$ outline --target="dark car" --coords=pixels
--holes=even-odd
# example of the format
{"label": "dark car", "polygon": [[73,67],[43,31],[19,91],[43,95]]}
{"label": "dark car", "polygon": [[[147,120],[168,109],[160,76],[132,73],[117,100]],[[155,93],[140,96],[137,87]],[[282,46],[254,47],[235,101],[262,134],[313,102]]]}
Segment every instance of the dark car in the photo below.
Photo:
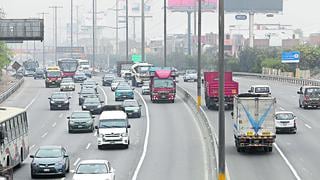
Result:
{"label": "dark car", "polygon": [[42,146],[36,151],[35,155],[30,155],[30,158],[32,158],[31,165],[31,177],[34,178],[38,176],[47,175],[60,175],[64,178],[67,172],[68,174],[70,167],[70,161],[65,148],[60,146]]}
{"label": "dark car", "polygon": [[83,103],[82,106],[82,110],[86,110],[91,112],[93,114],[100,114],[102,109],[101,109],[103,104],[101,104],[105,101],[99,101],[101,100],[97,97],[88,97],[86,98],[85,98]]}
{"label": "dark car", "polygon": [[43,69],[37,69],[35,72],[34,76],[33,74],[34,79],[44,79],[45,77],[45,73]]}
{"label": "dark car", "polygon": [[104,77],[102,79],[102,85],[105,86],[111,86],[112,81],[116,78],[115,77],[113,74],[108,74],[104,75]]}
{"label": "dark car", "polygon": [[85,81],[86,79],[87,81],[87,76],[82,72],[76,72],[76,74],[74,76],[74,82],[77,83],[81,83]]}
{"label": "dark car", "polygon": [[93,88],[97,93],[97,87],[98,83],[93,80],[88,80],[84,81],[81,85],[81,89],[86,88]]}
{"label": "dark car", "polygon": [[84,101],[85,98],[90,96],[91,97],[98,97],[98,95],[96,91],[92,88],[83,88],[79,93],[79,105],[82,105]]}
{"label": "dark car", "polygon": [[125,112],[126,112],[128,117],[135,117],[140,118],[141,116],[141,104],[140,106],[136,100],[124,100],[122,104],[123,108],[124,106]]}
{"label": "dark car", "polygon": [[76,112],[72,112],[72,113],[68,118],[67,116],[68,122],[68,131],[69,133],[78,132],[82,132],[84,131],[89,132],[93,132],[94,128],[94,116],[92,116],[91,112],[87,111],[74,111]]}
{"label": "dark car", "polygon": [[69,99],[71,99],[71,97],[69,97],[66,93],[58,92],[54,92],[51,96],[51,97],[47,98],[51,101],[49,102],[50,106],[50,110],[56,110],[60,109],[69,110],[69,107],[70,103]]}

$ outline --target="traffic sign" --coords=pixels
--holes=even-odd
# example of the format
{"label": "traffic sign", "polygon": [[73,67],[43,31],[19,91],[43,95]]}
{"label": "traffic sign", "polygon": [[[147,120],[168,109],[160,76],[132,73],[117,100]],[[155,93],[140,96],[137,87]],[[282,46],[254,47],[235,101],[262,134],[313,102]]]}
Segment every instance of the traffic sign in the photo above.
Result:
{"label": "traffic sign", "polygon": [[246,20],[247,19],[247,15],[236,15],[235,18],[237,20]]}
{"label": "traffic sign", "polygon": [[16,61],[10,66],[13,66],[11,67],[17,71],[21,66],[17,61]]}
{"label": "traffic sign", "polygon": [[135,54],[131,56],[133,57],[131,59],[133,60],[131,61],[135,63],[142,62],[142,56],[137,54]]}
{"label": "traffic sign", "polygon": [[299,63],[300,59],[300,52],[298,51],[290,51],[288,52],[282,52],[282,63]]}

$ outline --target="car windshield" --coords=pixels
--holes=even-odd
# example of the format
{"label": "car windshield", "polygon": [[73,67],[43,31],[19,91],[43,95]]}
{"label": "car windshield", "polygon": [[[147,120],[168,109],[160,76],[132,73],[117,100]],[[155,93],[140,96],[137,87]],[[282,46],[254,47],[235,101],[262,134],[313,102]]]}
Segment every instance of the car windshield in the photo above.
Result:
{"label": "car windshield", "polygon": [[108,169],[106,165],[102,163],[100,164],[80,164],[76,172],[78,174],[106,174],[108,173]]}
{"label": "car windshield", "polygon": [[82,84],[85,85],[96,85],[96,82],[94,81],[86,81]]}
{"label": "car windshield", "polygon": [[51,98],[54,99],[65,99],[66,98],[66,94],[62,93],[56,93],[52,94]]}
{"label": "car windshield", "polygon": [[174,87],[174,83],[172,79],[155,79],[154,82],[154,87],[157,88],[172,88]]}
{"label": "car windshield", "polygon": [[61,149],[57,148],[48,149],[50,148],[46,149],[39,149],[36,154],[35,157],[38,158],[57,158],[62,156],[62,152]]}
{"label": "car windshield", "polygon": [[270,92],[269,87],[256,87],[255,89],[255,93],[269,93]]}
{"label": "car windshield", "polygon": [[123,106],[128,107],[135,107],[139,106],[137,102],[138,101],[129,101],[125,100],[123,103]]}
{"label": "car windshield", "polygon": [[320,97],[320,88],[306,88],[305,93],[307,95],[316,97]]}
{"label": "car windshield", "polygon": [[107,120],[100,120],[99,123],[99,127],[102,128],[126,128],[127,126],[127,121],[124,119],[109,119]]}
{"label": "car windshield", "polygon": [[100,102],[98,98],[86,98],[84,102],[84,104],[99,104]]}
{"label": "car windshield", "polygon": [[123,85],[121,86],[117,86],[117,90],[131,90],[131,87],[127,85]]}
{"label": "car windshield", "polygon": [[91,116],[89,112],[76,112],[72,113],[71,117],[72,119],[87,118],[91,118]]}
{"label": "car windshield", "polygon": [[47,71],[46,75],[47,74],[46,76],[49,77],[60,77],[61,73],[60,75],[60,71]]}
{"label": "car windshield", "polygon": [[278,113],[280,114],[276,114],[276,119],[279,120],[290,120],[294,118],[294,115],[291,113]]}
{"label": "car windshield", "polygon": [[104,79],[113,79],[115,77],[112,75],[106,75],[105,74]]}

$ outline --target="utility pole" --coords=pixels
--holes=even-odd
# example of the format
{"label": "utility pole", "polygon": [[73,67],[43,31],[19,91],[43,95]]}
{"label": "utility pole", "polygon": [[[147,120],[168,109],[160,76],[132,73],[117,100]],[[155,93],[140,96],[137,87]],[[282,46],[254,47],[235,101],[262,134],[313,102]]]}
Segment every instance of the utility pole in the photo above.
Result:
{"label": "utility pole", "polygon": [[93,4],[92,9],[93,7],[92,14],[93,20],[92,24],[93,22],[92,31],[93,40],[92,51],[93,51],[92,54],[93,58],[92,56],[92,66],[94,70],[95,68],[95,32],[96,20],[95,22],[96,18],[96,3],[95,5],[96,1],[95,3],[96,0],[92,0],[93,3],[92,6]]}
{"label": "utility pole", "polygon": [[141,50],[142,62],[145,62],[145,19],[144,15],[145,17],[144,12],[144,0],[141,0]]}
{"label": "utility pole", "polygon": [[128,30],[129,32],[128,21],[128,0],[126,0],[126,60],[128,63],[129,59],[129,37]]}
{"label": "utility pole", "polygon": [[253,48],[254,44],[254,37],[253,33],[254,29],[253,31],[254,27],[254,14],[253,12],[249,12],[249,47]]}
{"label": "utility pole", "polygon": [[168,0],[164,0],[164,67],[168,66],[165,64],[167,64],[166,60],[167,62],[167,3],[166,1]]}
{"label": "utility pole", "polygon": [[[42,60],[43,58],[42,65],[44,69],[46,63],[45,58],[45,44],[43,39],[42,44]],[[45,15],[48,15],[50,13],[40,12],[42,13],[37,13],[41,15],[42,15],[42,19],[45,20]]]}
{"label": "utility pole", "polygon": [[58,37],[57,32],[57,10],[58,8],[62,8],[62,6],[51,6],[48,8],[53,8],[54,10],[54,39],[55,55],[55,61],[57,65],[57,35]]}
{"label": "utility pole", "polygon": [[76,45],[79,46],[79,13],[78,15],[79,11],[79,7],[77,4],[76,9],[76,22],[77,26],[76,37]]}
{"label": "utility pole", "polygon": [[201,1],[203,0],[198,0],[198,56],[197,79],[197,105],[198,111],[200,111],[201,101],[201,47],[202,49],[201,42],[201,15],[202,11],[201,6],[202,2]]}
{"label": "utility pole", "polygon": [[219,142],[218,140],[219,145],[218,156],[218,165],[219,171],[218,176],[218,180],[224,180],[226,179],[225,172],[225,111],[224,106],[225,102],[224,97],[224,84],[225,80],[224,65],[224,24],[225,26],[224,19],[224,0],[220,0],[219,3],[219,34],[219,58],[218,62],[219,66]]}
{"label": "utility pole", "polygon": [[188,55],[191,55],[191,34],[192,36],[191,31],[191,16],[192,12],[190,11],[187,12],[188,22],[188,36],[187,34],[188,38]]}
{"label": "utility pole", "polygon": [[119,16],[118,18],[119,14],[119,2],[120,1],[116,0],[116,54],[118,57],[119,51],[119,24],[118,20],[119,22]]}
{"label": "utility pole", "polygon": [[70,48],[71,46],[71,58],[73,58],[73,0],[69,0],[71,1],[71,12],[70,10],[71,14],[71,18],[70,23],[71,21],[70,25],[71,27],[71,33],[70,31],[71,35],[70,40],[71,44]]}
{"label": "utility pole", "polygon": [[[142,17],[143,16],[139,16],[133,15],[135,16],[128,16],[128,19],[131,18],[133,19],[133,39],[135,42],[136,38],[136,19],[138,19]],[[152,18],[152,16],[146,15],[144,16],[145,20],[147,18]],[[126,18],[126,16],[120,16],[118,17],[122,17]]]}

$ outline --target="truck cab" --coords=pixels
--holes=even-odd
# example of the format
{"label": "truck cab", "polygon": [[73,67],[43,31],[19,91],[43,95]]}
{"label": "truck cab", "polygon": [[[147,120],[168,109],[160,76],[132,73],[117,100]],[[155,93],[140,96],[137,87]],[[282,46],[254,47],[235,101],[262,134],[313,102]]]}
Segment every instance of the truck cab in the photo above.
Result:
{"label": "truck cab", "polygon": [[270,86],[266,85],[252,85],[248,91],[251,94],[255,95],[270,96],[271,94],[271,90]]}
{"label": "truck cab", "polygon": [[62,81],[62,74],[59,68],[60,67],[48,67],[46,71],[45,86],[46,88],[51,87],[51,86],[60,87],[61,79]]}

